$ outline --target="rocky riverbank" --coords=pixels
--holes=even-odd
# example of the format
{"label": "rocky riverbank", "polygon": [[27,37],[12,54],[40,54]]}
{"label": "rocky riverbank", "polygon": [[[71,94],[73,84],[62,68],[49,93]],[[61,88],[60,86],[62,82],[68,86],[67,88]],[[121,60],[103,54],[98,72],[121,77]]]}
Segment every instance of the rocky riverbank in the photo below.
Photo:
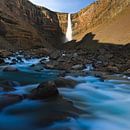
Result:
{"label": "rocky riverbank", "polygon": [[[11,64],[15,64],[22,61],[23,56],[26,59],[36,58],[40,58],[39,62],[36,64],[31,65],[32,69],[36,69],[40,71],[40,69],[44,69],[44,68],[48,69],[52,69],[61,70],[61,71],[63,75],[69,73],[74,73],[78,75],[85,75],[86,73],[85,69],[90,69],[94,71],[108,72],[111,73],[124,73],[129,74],[130,72],[130,44],[123,46],[103,45],[95,49],[88,48],[80,49],[78,47],[72,50],[73,49],[69,49],[69,47],[63,50],[57,50],[49,51],[49,50],[45,48],[35,49],[28,51],[20,51],[13,59],[7,58],[11,60]],[[1,57],[0,60],[1,64],[3,64],[5,58],[11,56],[11,55],[14,56],[13,52],[11,52],[3,50],[3,51],[0,52]]]}
{"label": "rocky riverbank", "polygon": [[49,69],[55,69],[64,71],[66,73],[76,73],[80,75],[81,74],[85,75],[85,69],[92,69],[93,71],[97,71],[113,73],[130,73],[130,44],[123,46],[104,45],[101,45],[95,49],[89,48],[79,49],[82,47],[78,47],[74,49],[73,50],[68,48],[65,50],[60,51],[56,50],[52,52],[47,56],[49,56],[49,60],[48,62],[44,62],[44,60],[41,60],[40,62],[43,67]]}

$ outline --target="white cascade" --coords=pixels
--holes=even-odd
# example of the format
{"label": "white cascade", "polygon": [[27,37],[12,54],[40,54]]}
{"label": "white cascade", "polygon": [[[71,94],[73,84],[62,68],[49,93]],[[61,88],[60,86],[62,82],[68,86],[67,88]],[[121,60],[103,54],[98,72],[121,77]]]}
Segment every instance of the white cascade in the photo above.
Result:
{"label": "white cascade", "polygon": [[67,41],[71,41],[72,39],[72,27],[71,14],[68,14],[68,23],[66,35],[66,39]]}

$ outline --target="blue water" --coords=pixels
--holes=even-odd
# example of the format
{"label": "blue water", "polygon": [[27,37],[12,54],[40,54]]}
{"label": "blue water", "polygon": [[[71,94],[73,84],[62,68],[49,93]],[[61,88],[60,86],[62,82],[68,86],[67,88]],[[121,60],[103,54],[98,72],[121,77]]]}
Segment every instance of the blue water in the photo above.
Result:
{"label": "blue water", "polygon": [[[61,99],[56,99],[49,101],[48,100],[42,101],[24,100],[16,104],[7,107],[0,111],[0,130],[130,130],[130,125],[129,120],[130,122],[130,78],[126,76],[122,75],[106,75],[106,80],[103,81],[96,77],[92,76],[81,77],[81,76],[77,77],[73,77],[69,76],[65,78],[71,78],[81,82],[74,88],[59,88],[60,95],[64,97]],[[25,94],[29,93],[32,89],[37,87],[39,83],[43,81],[52,80],[56,78],[58,74],[58,71],[53,70],[43,70],[39,72],[29,69],[31,64],[37,63],[36,58],[33,62],[31,59],[31,63],[26,63],[18,64],[14,65],[22,72],[19,73],[13,72],[4,72],[0,71],[0,80],[7,79],[14,80],[25,84],[21,86],[16,86],[16,91],[8,92],[5,93],[21,94]],[[4,94],[1,91],[0,94]]]}

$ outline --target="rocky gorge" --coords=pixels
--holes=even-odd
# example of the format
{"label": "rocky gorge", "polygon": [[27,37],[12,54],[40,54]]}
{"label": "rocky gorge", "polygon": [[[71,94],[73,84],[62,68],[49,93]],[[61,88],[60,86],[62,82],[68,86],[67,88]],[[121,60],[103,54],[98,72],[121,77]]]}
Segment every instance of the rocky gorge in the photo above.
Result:
{"label": "rocky gorge", "polygon": [[34,5],[29,0],[1,0],[0,3],[0,130],[30,130],[102,130],[100,129],[109,130],[129,130],[130,128],[129,122],[130,112],[129,110],[130,98],[129,94],[130,90],[130,39],[129,34],[130,30],[129,25],[130,16],[129,13],[130,9],[129,0],[99,0],[93,3],[89,6],[76,13],[71,14],[73,37],[72,41],[65,42],[65,35],[67,28],[67,24],[68,13],[63,13],[55,12],[43,7]]}

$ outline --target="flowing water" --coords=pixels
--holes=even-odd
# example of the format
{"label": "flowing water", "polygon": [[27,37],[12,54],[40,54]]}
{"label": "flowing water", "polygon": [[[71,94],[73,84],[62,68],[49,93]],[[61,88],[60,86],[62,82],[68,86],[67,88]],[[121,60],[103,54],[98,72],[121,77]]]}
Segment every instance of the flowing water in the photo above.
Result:
{"label": "flowing water", "polygon": [[[130,78],[126,76],[122,75],[113,75],[106,75],[106,79],[104,81],[99,78],[92,76],[81,77],[81,76],[77,77],[73,77],[69,76],[65,78],[71,78],[81,82],[74,88],[59,88],[59,91],[63,98],[59,99],[41,101],[39,100],[35,101],[26,99],[16,104],[8,106],[0,111],[0,130],[130,130],[130,122],[129,124],[130,118]],[[23,94],[27,94],[32,88],[36,88],[39,82],[56,79],[58,72],[53,70],[43,70],[39,72],[30,69],[30,65],[38,62],[40,59],[31,59],[30,62],[19,63],[14,65],[22,71],[19,73],[4,72],[0,71],[0,79],[8,79],[17,81],[22,82],[26,82],[26,85],[16,86],[16,91],[4,92],[4,93]],[[0,95],[3,94],[1,90]]]}
{"label": "flowing water", "polygon": [[66,37],[67,41],[71,41],[72,39],[72,25],[71,18],[71,14],[68,14],[68,24],[67,28]]}

